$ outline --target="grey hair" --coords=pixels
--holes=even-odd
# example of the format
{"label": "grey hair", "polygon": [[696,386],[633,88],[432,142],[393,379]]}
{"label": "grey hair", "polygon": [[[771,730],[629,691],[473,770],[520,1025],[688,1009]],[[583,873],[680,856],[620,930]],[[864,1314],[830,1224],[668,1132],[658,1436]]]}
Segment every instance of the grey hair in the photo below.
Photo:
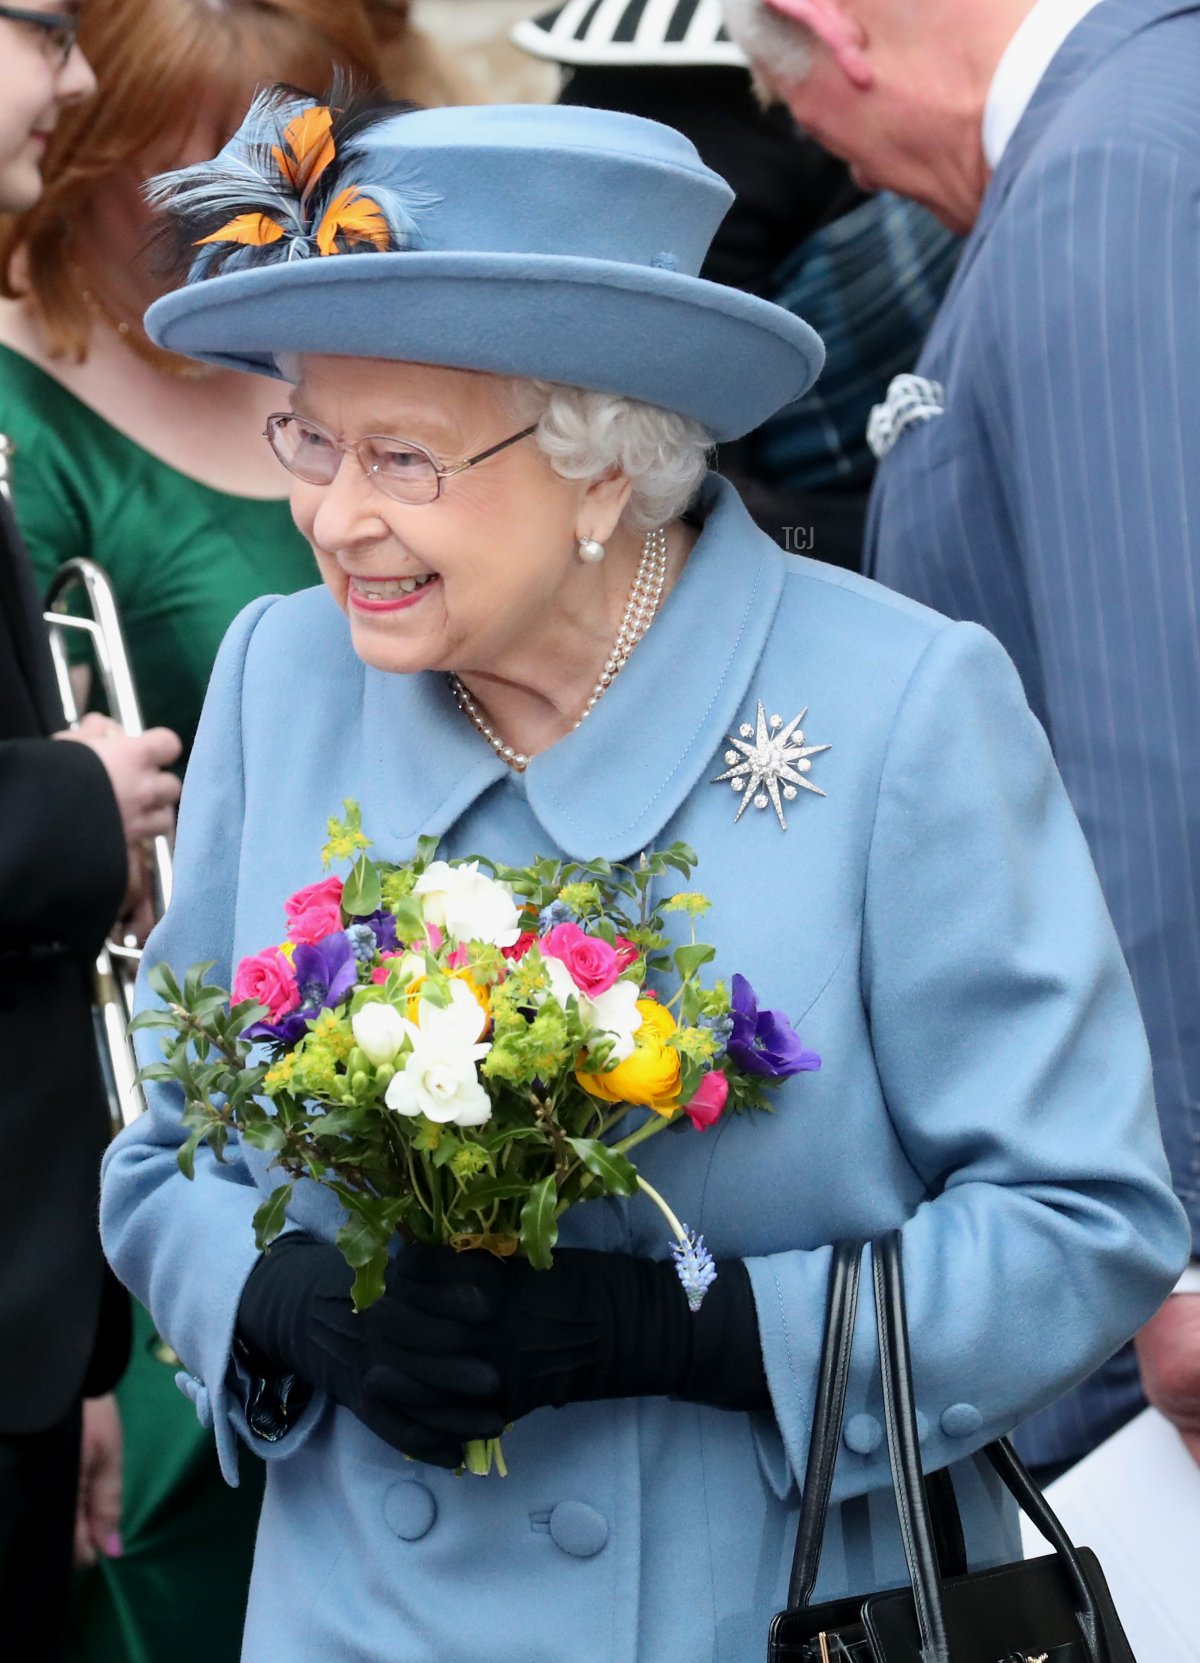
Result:
{"label": "grey hair", "polygon": [[809,74],[812,62],[812,36],[803,24],[787,19],[764,4],[764,0],[723,0],[724,21],[729,34],[744,50],[757,76],[771,87],[802,80]]}
{"label": "grey hair", "polygon": [[561,478],[591,481],[618,474],[629,480],[633,489],[621,522],[639,534],[662,526],[680,515],[695,496],[706,475],[713,442],[706,430],[697,422],[678,413],[613,394],[534,380],[513,380],[513,395],[520,420],[537,423],[536,443]]}

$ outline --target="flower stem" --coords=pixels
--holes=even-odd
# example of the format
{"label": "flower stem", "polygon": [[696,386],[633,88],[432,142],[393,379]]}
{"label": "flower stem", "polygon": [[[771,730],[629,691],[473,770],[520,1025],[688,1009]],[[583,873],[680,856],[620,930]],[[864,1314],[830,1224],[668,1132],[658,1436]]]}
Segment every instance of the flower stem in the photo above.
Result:
{"label": "flower stem", "polygon": [[609,1146],[615,1153],[626,1154],[632,1149],[656,1135],[671,1123],[669,1119],[653,1111],[651,1118],[629,1136]]}
{"label": "flower stem", "polygon": [[501,1477],[508,1477],[508,1469],[503,1455],[500,1438],[470,1440],[464,1447],[463,1469],[475,1476],[487,1477],[494,1469]]}
{"label": "flower stem", "polygon": [[639,1188],[658,1208],[681,1245],[687,1243],[687,1235],[682,1224],[661,1194],[639,1174],[638,1179]]}

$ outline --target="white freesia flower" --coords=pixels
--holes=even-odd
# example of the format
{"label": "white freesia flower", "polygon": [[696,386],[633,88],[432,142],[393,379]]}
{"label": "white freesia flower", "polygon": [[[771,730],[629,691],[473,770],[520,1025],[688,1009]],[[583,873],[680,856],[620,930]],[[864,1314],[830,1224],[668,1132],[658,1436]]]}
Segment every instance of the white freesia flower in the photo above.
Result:
{"label": "white freesia flower", "polygon": [[373,1064],[379,1066],[392,1063],[408,1036],[405,1021],[394,1007],[385,1002],[375,1001],[366,1005],[351,1018],[351,1026],[355,1042]]}
{"label": "white freesia flower", "polygon": [[632,981],[622,980],[600,995],[590,998],[578,988],[564,962],[553,957],[545,957],[544,964],[550,983],[550,993],[564,1010],[572,997],[577,1001],[581,1018],[587,1026],[597,1029],[611,1040],[612,1048],[609,1054],[609,1065],[614,1066],[630,1057],[635,1049],[634,1036],[643,1021],[636,1004],[642,990]]}
{"label": "white freesia flower", "polygon": [[491,1117],[492,1104],[478,1076],[477,1063],[487,1054],[491,1045],[478,1041],[481,1011],[476,998],[462,982],[450,983],[450,1006],[442,1007],[423,999],[418,1006],[418,1022],[400,1019],[412,1046],[401,1071],[394,1076],[384,1095],[388,1107],[401,1114],[412,1116],[423,1114],[433,1122],[469,1127],[485,1124]]}
{"label": "white freesia flower", "polygon": [[635,1049],[634,1036],[642,1024],[642,1017],[636,1006],[642,991],[635,982],[620,979],[609,989],[590,1001],[594,1025],[612,1040],[612,1049],[609,1055],[609,1067],[614,1066],[630,1057]]}
{"label": "white freesia flower", "polygon": [[434,861],[416,881],[413,892],[421,898],[425,921],[444,929],[455,940],[461,942],[477,941],[504,947],[515,945],[520,933],[519,915],[510,887],[481,872],[477,861],[455,867],[444,861]]}

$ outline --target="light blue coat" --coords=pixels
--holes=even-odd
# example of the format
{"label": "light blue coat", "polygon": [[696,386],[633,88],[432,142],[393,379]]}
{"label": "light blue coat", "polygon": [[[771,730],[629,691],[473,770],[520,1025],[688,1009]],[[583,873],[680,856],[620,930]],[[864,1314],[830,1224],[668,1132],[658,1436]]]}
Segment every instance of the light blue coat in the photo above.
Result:
{"label": "light blue coat", "polygon": [[[749,1259],[775,1415],[747,1416],[657,1399],[538,1411],[507,1434],[508,1480],[462,1478],[406,1461],[326,1400],[275,1446],[248,1436],[229,1350],[239,1292],[255,1260],[250,1218],[272,1176],[254,1150],[180,1177],[176,1094],[154,1086],[150,1113],[116,1140],[105,1165],[102,1217],[108,1255],[192,1371],[187,1382],[233,1482],[242,1440],[270,1463],[245,1642],[245,1663],[746,1663],[763,1654],[768,1617],[783,1599],[820,1342],[829,1242],[902,1223],[926,1463],[953,1463],[975,1562],[1016,1554],[1016,1524],[972,1452],[1089,1369],[1139,1325],[1171,1287],[1189,1246],[1156,1131],[1144,1031],[1080,831],[1011,665],[992,639],[845,573],[786,556],[756,530],[728,486],[712,485],[703,536],[660,618],[588,723],[514,777],[456,712],[442,677],[382,675],[354,657],[345,620],[323,589],[251,606],[231,628],[215,673],[184,796],[174,902],[148,953],[179,966],[215,957],[218,973],[281,935],[283,898],[316,876],[327,815],[355,796],[381,857],[408,858],[420,834],[438,833],[446,853],[524,862],[540,851],[619,858],[679,837],[696,847],[721,972],[744,971],[769,1002],[789,1010],[825,1065],[785,1087],[776,1112],[661,1138],[642,1151],[644,1171],[718,1255]],[[903,1567],[888,1498],[868,1300],[864,1303],[822,1592],[896,1583]],[[788,720],[802,709],[822,798],[805,792],[787,806],[789,830],[715,783],[731,731],[754,717],[758,700]],[[587,1205],[566,1218],[563,1241],[661,1256],[667,1249],[659,1214],[642,1202]],[[312,1189],[297,1194],[294,1224],[328,1238],[337,1209]]]}

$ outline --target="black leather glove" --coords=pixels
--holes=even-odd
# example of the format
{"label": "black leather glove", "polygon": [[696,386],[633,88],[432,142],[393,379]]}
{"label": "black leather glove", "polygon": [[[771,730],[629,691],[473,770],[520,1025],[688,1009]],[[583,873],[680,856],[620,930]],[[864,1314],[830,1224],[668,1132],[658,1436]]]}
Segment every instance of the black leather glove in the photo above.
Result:
{"label": "black leather glove", "polygon": [[411,1399],[411,1380],[438,1377],[448,1386],[474,1393],[491,1377],[492,1389],[477,1402],[493,1406],[505,1424],[539,1407],[610,1398],[667,1395],[719,1407],[744,1410],[770,1407],[750,1279],[740,1259],[724,1262],[698,1313],[690,1312],[672,1262],[587,1250],[558,1250],[551,1270],[536,1270],[521,1259],[498,1260],[488,1253],[408,1245],[393,1263],[387,1294],[406,1335],[406,1357],[399,1367],[381,1358],[363,1382],[367,1401],[403,1403],[422,1421],[426,1411]]}
{"label": "black leather glove", "polygon": [[[412,1458],[452,1468],[460,1465],[465,1441],[498,1435],[506,1424],[495,1401],[495,1372],[463,1357],[469,1343],[466,1328],[451,1317],[416,1312],[398,1303],[390,1291],[400,1260],[391,1263],[384,1296],[363,1312],[355,1313],[349,1296],[354,1276],[337,1248],[295,1232],[280,1238],[264,1253],[245,1284],[236,1326],[254,1370],[294,1374],[330,1395],[389,1444]],[[369,1397],[364,1386],[376,1371],[383,1371],[390,1390]]]}
{"label": "black leather glove", "polygon": [[239,1308],[238,1331],[253,1355],[326,1391],[384,1440],[411,1457],[450,1468],[460,1464],[464,1442],[497,1436],[514,1420],[538,1407],[617,1397],[667,1395],[729,1409],[768,1408],[769,1401],[749,1277],[741,1260],[725,1261],[698,1314],[690,1312],[672,1263],[586,1250],[558,1250],[551,1271],[537,1271],[521,1260],[407,1243],[389,1264],[384,1297],[360,1314],[349,1301],[353,1275],[336,1248],[290,1234],[269,1248],[247,1281]]}

